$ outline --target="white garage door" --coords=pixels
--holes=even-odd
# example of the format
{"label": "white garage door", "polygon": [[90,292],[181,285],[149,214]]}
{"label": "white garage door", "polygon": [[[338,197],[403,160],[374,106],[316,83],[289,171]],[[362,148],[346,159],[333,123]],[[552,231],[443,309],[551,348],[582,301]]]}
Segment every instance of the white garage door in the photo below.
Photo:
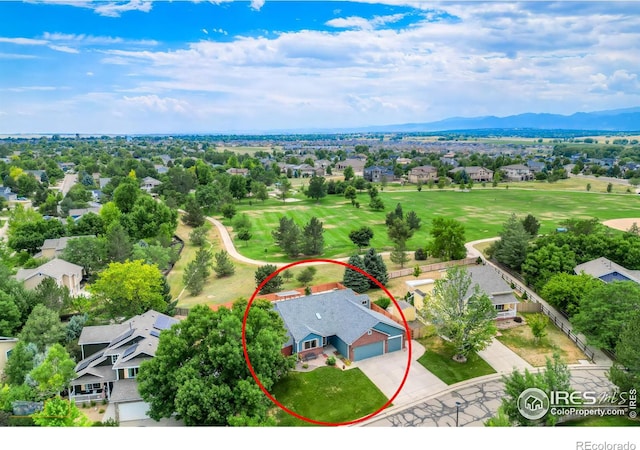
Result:
{"label": "white garage door", "polygon": [[146,414],[149,409],[149,405],[147,403],[139,401],[141,402],[120,403],[118,406],[119,408],[119,418],[120,422],[123,422],[135,420],[144,420],[149,418]]}

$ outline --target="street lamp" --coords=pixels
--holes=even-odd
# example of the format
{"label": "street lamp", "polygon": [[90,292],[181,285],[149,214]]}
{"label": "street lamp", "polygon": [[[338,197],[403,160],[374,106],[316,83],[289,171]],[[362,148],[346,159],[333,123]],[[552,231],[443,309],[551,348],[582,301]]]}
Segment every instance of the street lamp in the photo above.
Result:
{"label": "street lamp", "polygon": [[459,407],[461,406],[461,402],[457,401],[455,402],[456,408],[456,427],[458,427],[459,423]]}

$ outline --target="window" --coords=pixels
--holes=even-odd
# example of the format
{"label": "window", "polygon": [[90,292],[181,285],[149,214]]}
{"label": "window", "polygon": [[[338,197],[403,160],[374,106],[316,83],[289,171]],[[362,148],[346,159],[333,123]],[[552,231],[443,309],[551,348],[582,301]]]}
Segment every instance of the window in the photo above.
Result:
{"label": "window", "polygon": [[503,304],[499,305],[495,305],[496,310],[499,311],[504,311],[505,309],[505,305],[501,305]]}
{"label": "window", "polygon": [[117,361],[118,355],[111,355],[111,364],[115,364]]}
{"label": "window", "polygon": [[303,349],[306,350],[314,348],[316,348],[318,344],[317,338],[312,340],[306,341],[303,342]]}
{"label": "window", "polygon": [[368,336],[372,335],[372,330],[368,330],[367,333],[367,335],[370,335]]}
{"label": "window", "polygon": [[134,378],[137,376],[139,368],[128,368],[127,371],[127,378]]}
{"label": "window", "polygon": [[361,304],[366,306],[368,304],[368,300],[363,300],[362,299]]}

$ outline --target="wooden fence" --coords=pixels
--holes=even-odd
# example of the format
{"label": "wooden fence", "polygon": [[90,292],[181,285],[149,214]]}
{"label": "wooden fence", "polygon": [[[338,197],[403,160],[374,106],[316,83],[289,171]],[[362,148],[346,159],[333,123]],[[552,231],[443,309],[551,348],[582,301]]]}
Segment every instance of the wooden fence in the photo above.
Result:
{"label": "wooden fence", "polygon": [[[465,258],[465,259],[449,261],[427,265],[421,266],[420,267],[421,272],[431,272],[435,271],[444,270],[448,268],[453,266],[466,265],[472,264],[476,262],[477,258]],[[388,272],[389,279],[397,278],[412,275],[414,271],[413,267],[394,271]]]}

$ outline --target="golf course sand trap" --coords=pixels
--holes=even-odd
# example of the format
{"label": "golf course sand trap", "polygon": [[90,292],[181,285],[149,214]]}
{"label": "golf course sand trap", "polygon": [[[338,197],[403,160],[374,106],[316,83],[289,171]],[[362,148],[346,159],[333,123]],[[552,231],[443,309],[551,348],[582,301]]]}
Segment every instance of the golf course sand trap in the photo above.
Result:
{"label": "golf course sand trap", "polygon": [[625,231],[629,230],[634,222],[640,227],[640,218],[626,218],[622,219],[614,219],[602,222],[607,226],[618,230]]}

